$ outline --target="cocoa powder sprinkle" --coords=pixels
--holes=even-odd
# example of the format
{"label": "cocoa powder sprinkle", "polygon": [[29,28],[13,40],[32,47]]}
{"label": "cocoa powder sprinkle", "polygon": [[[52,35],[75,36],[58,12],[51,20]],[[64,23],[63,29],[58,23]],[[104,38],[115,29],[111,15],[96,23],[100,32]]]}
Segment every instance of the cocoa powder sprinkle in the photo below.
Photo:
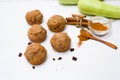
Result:
{"label": "cocoa powder sprinkle", "polygon": [[63,57],[59,57],[58,60],[61,60],[62,58]]}
{"label": "cocoa powder sprinkle", "polygon": [[74,48],[70,48],[70,51],[73,52],[74,50]]}
{"label": "cocoa powder sprinkle", "polygon": [[33,69],[35,69],[35,66],[32,66]]}
{"label": "cocoa powder sprinkle", "polygon": [[18,57],[22,57],[22,53],[20,53],[19,52]]}
{"label": "cocoa powder sprinkle", "polygon": [[29,45],[33,42],[28,42],[28,46]]}
{"label": "cocoa powder sprinkle", "polygon": [[53,61],[55,61],[55,58],[53,58]]}
{"label": "cocoa powder sprinkle", "polygon": [[74,57],[73,55],[72,59],[73,61],[77,61],[77,57]]}

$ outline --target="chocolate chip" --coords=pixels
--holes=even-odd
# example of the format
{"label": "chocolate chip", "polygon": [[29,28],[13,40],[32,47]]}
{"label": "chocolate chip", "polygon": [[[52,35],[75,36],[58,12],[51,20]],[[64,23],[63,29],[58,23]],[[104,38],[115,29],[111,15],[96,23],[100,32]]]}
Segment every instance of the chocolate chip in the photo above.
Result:
{"label": "chocolate chip", "polygon": [[22,57],[22,53],[20,53],[19,52],[18,57]]}
{"label": "chocolate chip", "polygon": [[74,57],[73,55],[72,60],[77,61],[77,57]]}
{"label": "chocolate chip", "polygon": [[73,52],[74,50],[74,48],[70,48],[70,51]]}
{"label": "chocolate chip", "polygon": [[28,46],[29,45],[33,42],[28,42]]}
{"label": "chocolate chip", "polygon": [[53,58],[53,61],[55,61],[55,58]]}
{"label": "chocolate chip", "polygon": [[58,60],[61,60],[62,58],[63,57],[59,57]]}
{"label": "chocolate chip", "polygon": [[32,66],[33,69],[35,69],[35,66]]}

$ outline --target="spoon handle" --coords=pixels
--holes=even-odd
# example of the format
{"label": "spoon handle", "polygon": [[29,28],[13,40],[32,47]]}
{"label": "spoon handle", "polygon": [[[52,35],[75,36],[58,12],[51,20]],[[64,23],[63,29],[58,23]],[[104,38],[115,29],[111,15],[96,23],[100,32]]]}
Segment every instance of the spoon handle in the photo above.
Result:
{"label": "spoon handle", "polygon": [[114,49],[117,49],[117,46],[109,42],[99,39],[95,37],[91,38],[98,41],[99,41],[105,44]]}

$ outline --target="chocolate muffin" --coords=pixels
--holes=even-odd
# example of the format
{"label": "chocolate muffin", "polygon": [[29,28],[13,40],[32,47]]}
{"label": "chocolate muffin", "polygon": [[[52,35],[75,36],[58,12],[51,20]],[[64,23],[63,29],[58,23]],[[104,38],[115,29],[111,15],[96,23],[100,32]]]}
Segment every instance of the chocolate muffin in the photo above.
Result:
{"label": "chocolate muffin", "polygon": [[66,20],[61,16],[59,15],[55,15],[53,16],[48,20],[47,24],[49,29],[53,32],[59,32],[63,31],[66,25]]}
{"label": "chocolate muffin", "polygon": [[26,49],[26,50],[24,54],[26,58],[29,62],[29,63],[33,65],[37,65],[41,64],[46,60],[47,52],[45,48],[41,45],[38,43],[33,43],[29,45],[28,46]]}
{"label": "chocolate muffin", "polygon": [[50,42],[54,50],[56,50],[58,52],[63,52],[67,51],[70,47],[71,43],[71,39],[70,38],[67,34],[68,33],[55,33],[53,37],[51,38]]}
{"label": "chocolate muffin", "polygon": [[41,25],[35,24],[33,25],[32,26],[28,31],[28,35],[29,39],[33,42],[39,43],[44,41],[46,38],[47,32]]}
{"label": "chocolate muffin", "polygon": [[38,10],[35,10],[27,12],[25,17],[27,22],[29,23],[27,24],[33,25],[34,24],[38,24],[42,23],[43,17],[42,13]]}

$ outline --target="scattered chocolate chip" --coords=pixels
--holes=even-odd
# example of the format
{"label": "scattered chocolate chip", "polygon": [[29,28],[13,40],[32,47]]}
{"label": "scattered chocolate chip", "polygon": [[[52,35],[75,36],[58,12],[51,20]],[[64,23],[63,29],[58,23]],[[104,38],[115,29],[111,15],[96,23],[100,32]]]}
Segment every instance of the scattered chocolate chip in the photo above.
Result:
{"label": "scattered chocolate chip", "polygon": [[77,57],[74,57],[73,55],[72,60],[77,61]]}
{"label": "scattered chocolate chip", "polygon": [[20,53],[19,52],[18,57],[22,57],[22,53]]}
{"label": "scattered chocolate chip", "polygon": [[35,69],[35,66],[32,66],[33,69]]}
{"label": "scattered chocolate chip", "polygon": [[58,60],[61,60],[62,58],[63,57],[59,57]]}
{"label": "scattered chocolate chip", "polygon": [[74,50],[74,48],[70,48],[70,51],[73,52]]}
{"label": "scattered chocolate chip", "polygon": [[33,42],[28,42],[28,46],[29,45]]}
{"label": "scattered chocolate chip", "polygon": [[55,61],[55,58],[53,58],[53,61]]}

